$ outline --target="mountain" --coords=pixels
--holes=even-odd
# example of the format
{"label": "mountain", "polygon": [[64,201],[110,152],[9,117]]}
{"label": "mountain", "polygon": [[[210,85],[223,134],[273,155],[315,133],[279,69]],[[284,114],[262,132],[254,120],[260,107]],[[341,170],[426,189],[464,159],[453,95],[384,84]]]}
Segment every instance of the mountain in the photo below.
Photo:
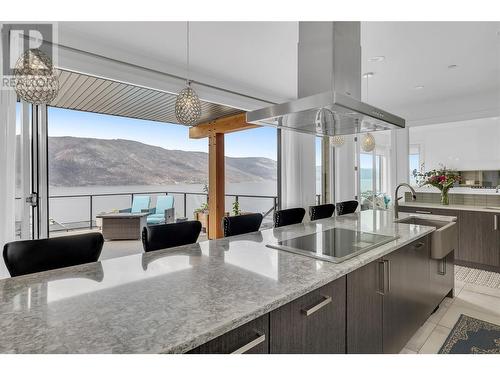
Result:
{"label": "mountain", "polygon": [[[130,185],[163,185],[181,183],[208,183],[208,153],[177,150],[170,150],[129,140],[117,139],[113,140],[71,137],[49,137],[48,143],[49,155],[49,177],[51,186],[78,186],[99,185],[103,186]],[[255,182],[276,179],[277,163],[271,159],[260,157],[244,157],[240,158],[226,157],[226,180],[233,183],[246,182]]]}

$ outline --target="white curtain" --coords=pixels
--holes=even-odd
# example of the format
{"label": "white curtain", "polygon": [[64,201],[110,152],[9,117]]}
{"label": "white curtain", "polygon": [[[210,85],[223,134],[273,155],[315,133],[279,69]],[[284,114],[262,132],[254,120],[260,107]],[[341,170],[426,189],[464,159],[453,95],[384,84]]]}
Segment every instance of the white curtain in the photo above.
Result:
{"label": "white curtain", "polygon": [[281,137],[282,156],[281,171],[282,182],[281,197],[282,208],[304,207],[307,211],[307,207],[315,204],[316,182],[315,136],[310,134],[305,134],[287,130],[283,130]]}
{"label": "white curtain", "polygon": [[15,185],[16,177],[15,173],[16,145],[16,97],[15,92],[11,89],[2,88],[0,91],[0,250],[5,243],[14,240],[15,236]]}

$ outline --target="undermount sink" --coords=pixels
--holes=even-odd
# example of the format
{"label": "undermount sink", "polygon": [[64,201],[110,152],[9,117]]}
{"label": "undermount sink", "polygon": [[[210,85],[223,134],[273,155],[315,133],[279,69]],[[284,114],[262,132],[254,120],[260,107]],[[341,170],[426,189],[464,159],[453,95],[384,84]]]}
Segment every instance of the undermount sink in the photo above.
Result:
{"label": "undermount sink", "polygon": [[458,249],[458,227],[456,222],[443,221],[424,218],[414,216],[410,216],[402,219],[396,220],[397,223],[420,225],[425,226],[436,227],[435,231],[431,233],[431,258],[436,259],[441,259],[447,256],[452,251]]}

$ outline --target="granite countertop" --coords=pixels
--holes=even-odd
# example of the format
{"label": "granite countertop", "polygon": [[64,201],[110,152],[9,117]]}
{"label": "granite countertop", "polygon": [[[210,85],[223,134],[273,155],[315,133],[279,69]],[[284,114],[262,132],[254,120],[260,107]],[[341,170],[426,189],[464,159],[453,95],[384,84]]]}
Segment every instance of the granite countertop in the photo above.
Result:
{"label": "granite countertop", "polygon": [[401,203],[398,205],[403,206],[429,208],[457,210],[473,211],[486,212],[491,212],[500,214],[500,207],[496,208],[490,208],[486,205],[483,207],[479,206],[461,205],[452,204],[448,205],[443,205],[436,203],[429,203],[414,201],[406,201]]}
{"label": "granite countertop", "polygon": [[[391,211],[365,211],[360,213],[268,230],[260,232],[147,253],[134,255],[8,279],[0,280],[0,353],[182,353],[287,303],[407,244],[435,230],[431,227],[394,223]],[[270,243],[285,239],[322,231],[334,227],[352,229],[399,237],[393,241],[338,264],[331,263],[265,247]],[[400,217],[416,215],[401,213]]]}

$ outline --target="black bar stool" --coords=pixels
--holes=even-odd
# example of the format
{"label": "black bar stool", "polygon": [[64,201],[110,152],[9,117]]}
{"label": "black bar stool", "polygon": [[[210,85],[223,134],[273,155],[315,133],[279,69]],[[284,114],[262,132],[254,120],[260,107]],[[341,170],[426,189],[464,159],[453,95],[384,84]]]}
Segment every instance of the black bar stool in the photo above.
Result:
{"label": "black bar stool", "polygon": [[276,211],[275,210],[274,217],[274,226],[275,228],[283,226],[301,223],[305,214],[305,208],[292,208]]}
{"label": "black bar stool", "polygon": [[343,215],[353,213],[355,212],[358,206],[358,202],[354,200],[352,200],[348,201],[340,202],[336,204],[337,214],[339,215]]}
{"label": "black bar stool", "polygon": [[312,221],[331,217],[333,214],[335,209],[335,205],[333,204],[324,204],[322,205],[310,206],[309,209],[310,220]]}
{"label": "black bar stool", "polygon": [[226,237],[258,231],[263,219],[263,215],[259,213],[253,213],[251,214],[247,214],[235,216],[228,217],[224,217],[222,222],[224,234],[224,237]]}
{"label": "black bar stool", "polygon": [[98,233],[89,233],[87,234],[75,235],[44,239],[16,241],[8,243],[4,246],[3,253],[3,257],[8,270],[11,276],[17,276],[88,263],[97,261],[100,255],[104,241],[102,234]]}
{"label": "black bar stool", "polygon": [[142,235],[142,240],[144,251],[148,252],[151,251],[196,243],[201,230],[202,224],[198,221],[183,221],[185,222],[155,225],[143,228]]}

